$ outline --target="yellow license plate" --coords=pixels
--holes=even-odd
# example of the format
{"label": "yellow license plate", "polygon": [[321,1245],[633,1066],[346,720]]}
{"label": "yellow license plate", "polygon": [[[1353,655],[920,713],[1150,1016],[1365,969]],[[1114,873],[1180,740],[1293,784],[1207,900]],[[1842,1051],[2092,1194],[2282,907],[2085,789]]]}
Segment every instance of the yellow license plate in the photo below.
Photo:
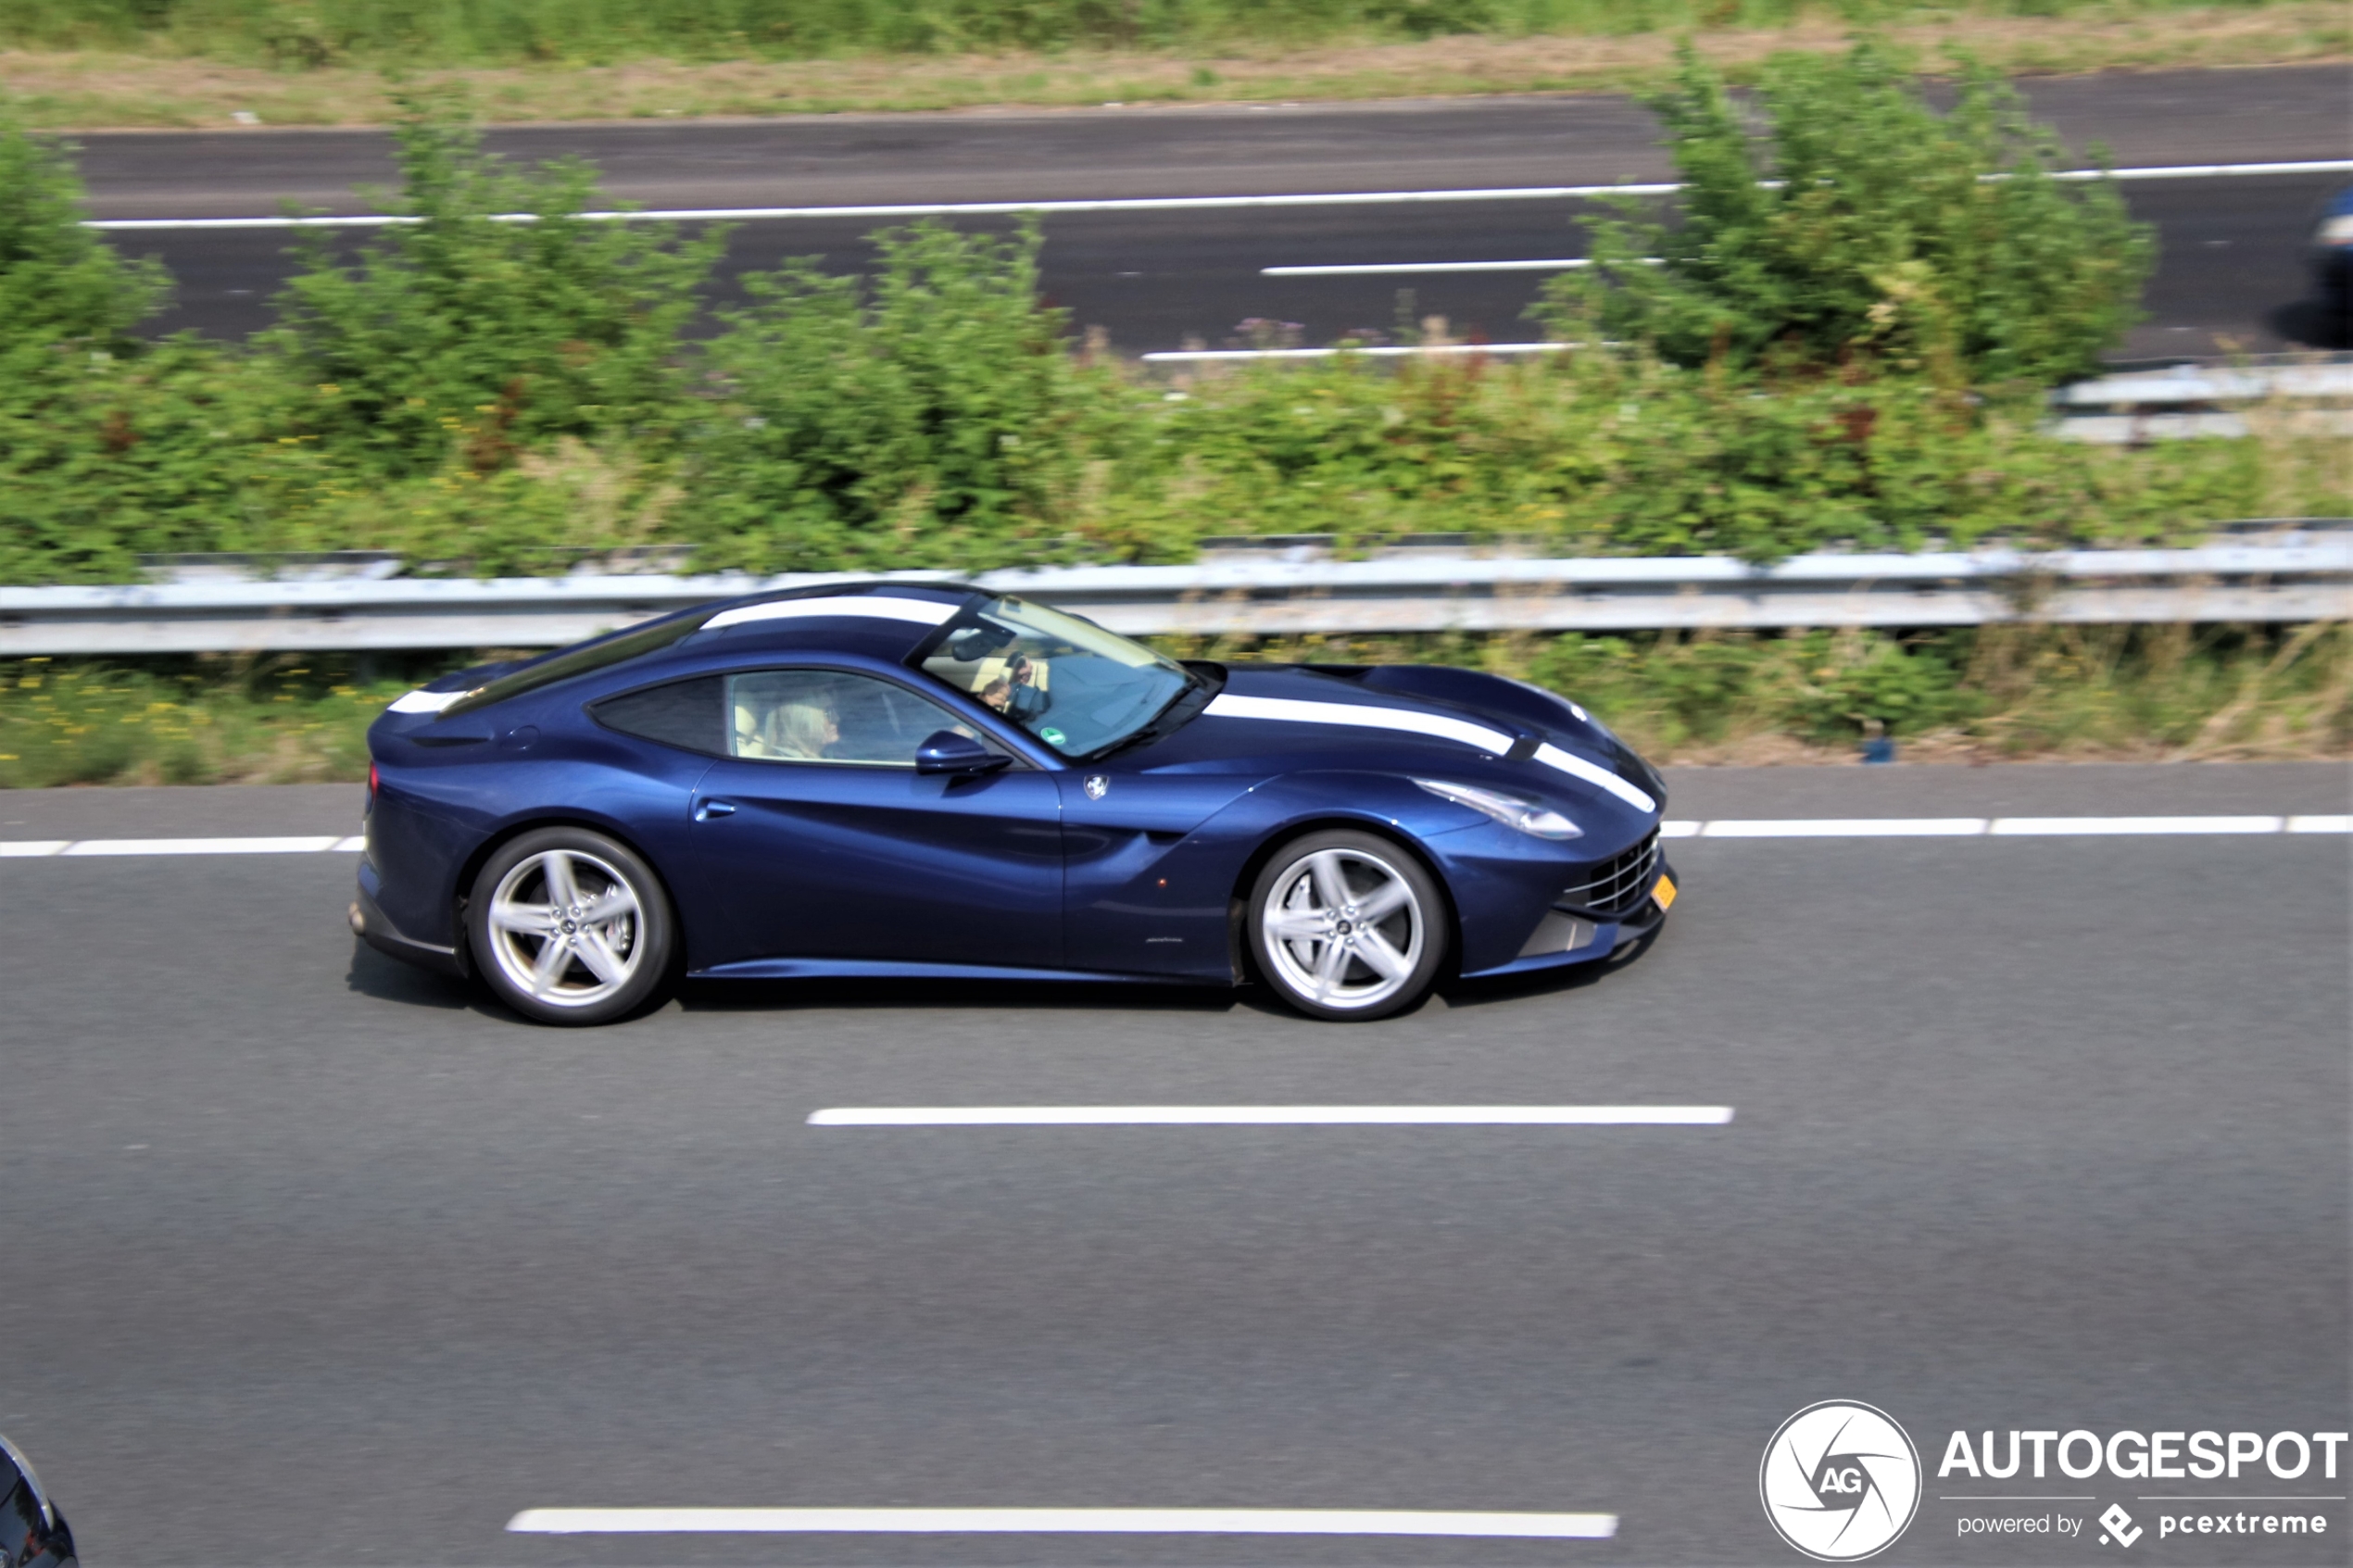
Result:
{"label": "yellow license plate", "polygon": [[1677,897],[1678,891],[1670,877],[1662,874],[1655,886],[1653,896],[1662,912],[1668,910]]}

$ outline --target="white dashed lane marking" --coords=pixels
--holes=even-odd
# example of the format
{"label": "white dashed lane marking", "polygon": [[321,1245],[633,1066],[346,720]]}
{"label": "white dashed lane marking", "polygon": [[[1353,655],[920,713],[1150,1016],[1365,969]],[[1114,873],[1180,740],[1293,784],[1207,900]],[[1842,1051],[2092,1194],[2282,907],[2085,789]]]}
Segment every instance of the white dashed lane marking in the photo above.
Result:
{"label": "white dashed lane marking", "polygon": [[[1881,837],[2190,835],[2339,834],[2353,833],[2353,815],[2309,814],[2287,816],[2191,816],[2008,818],[1671,820],[1661,823],[1665,838],[1878,838]],[[366,847],[363,836],[308,836],[0,841],[0,859],[339,852],[359,852]]]}
{"label": "white dashed lane marking", "polygon": [[1134,1126],[1141,1125],[1195,1126],[1724,1125],[1734,1118],[1731,1106],[1552,1105],[1389,1106],[1306,1105],[1217,1106],[1133,1105],[1126,1106],[1016,1106],[838,1108],[816,1110],[806,1119],[809,1125],[840,1127]]}
{"label": "white dashed lane marking", "polygon": [[1615,1536],[1618,1518],[1609,1513],[1494,1512],[1236,1509],[980,1508],[541,1508],[520,1512],[506,1526],[512,1533],[583,1534],[761,1533],[960,1534],[998,1533],[1460,1537],[1605,1539]]}

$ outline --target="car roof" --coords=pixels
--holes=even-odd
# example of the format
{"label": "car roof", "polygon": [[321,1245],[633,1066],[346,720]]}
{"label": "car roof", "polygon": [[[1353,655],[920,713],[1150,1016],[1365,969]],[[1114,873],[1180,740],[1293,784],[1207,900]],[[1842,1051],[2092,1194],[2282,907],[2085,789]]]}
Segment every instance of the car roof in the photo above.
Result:
{"label": "car roof", "polygon": [[899,662],[980,591],[963,583],[914,583],[887,581],[837,583],[750,596],[707,608],[700,627],[673,646],[676,654],[704,657],[722,652],[755,656],[777,652],[839,651]]}

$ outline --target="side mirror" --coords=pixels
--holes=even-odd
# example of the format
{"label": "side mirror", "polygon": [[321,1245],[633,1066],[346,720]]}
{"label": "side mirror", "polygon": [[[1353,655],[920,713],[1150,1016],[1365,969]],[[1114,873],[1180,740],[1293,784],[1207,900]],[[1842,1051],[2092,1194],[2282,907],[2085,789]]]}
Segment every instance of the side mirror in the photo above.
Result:
{"label": "side mirror", "polygon": [[1011,764],[1012,757],[989,749],[973,737],[949,729],[935,732],[921,744],[916,755],[917,772],[927,774],[974,775],[995,771]]}

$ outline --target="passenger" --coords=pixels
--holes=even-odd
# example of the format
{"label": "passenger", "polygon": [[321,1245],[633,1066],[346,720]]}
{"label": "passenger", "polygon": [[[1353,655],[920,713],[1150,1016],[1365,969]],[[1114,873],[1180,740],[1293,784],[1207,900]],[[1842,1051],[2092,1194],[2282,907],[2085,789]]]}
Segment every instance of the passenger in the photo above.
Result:
{"label": "passenger", "polygon": [[808,703],[788,703],[780,705],[772,714],[770,745],[772,755],[791,759],[824,759],[827,747],[840,739],[837,719],[830,707]]}

